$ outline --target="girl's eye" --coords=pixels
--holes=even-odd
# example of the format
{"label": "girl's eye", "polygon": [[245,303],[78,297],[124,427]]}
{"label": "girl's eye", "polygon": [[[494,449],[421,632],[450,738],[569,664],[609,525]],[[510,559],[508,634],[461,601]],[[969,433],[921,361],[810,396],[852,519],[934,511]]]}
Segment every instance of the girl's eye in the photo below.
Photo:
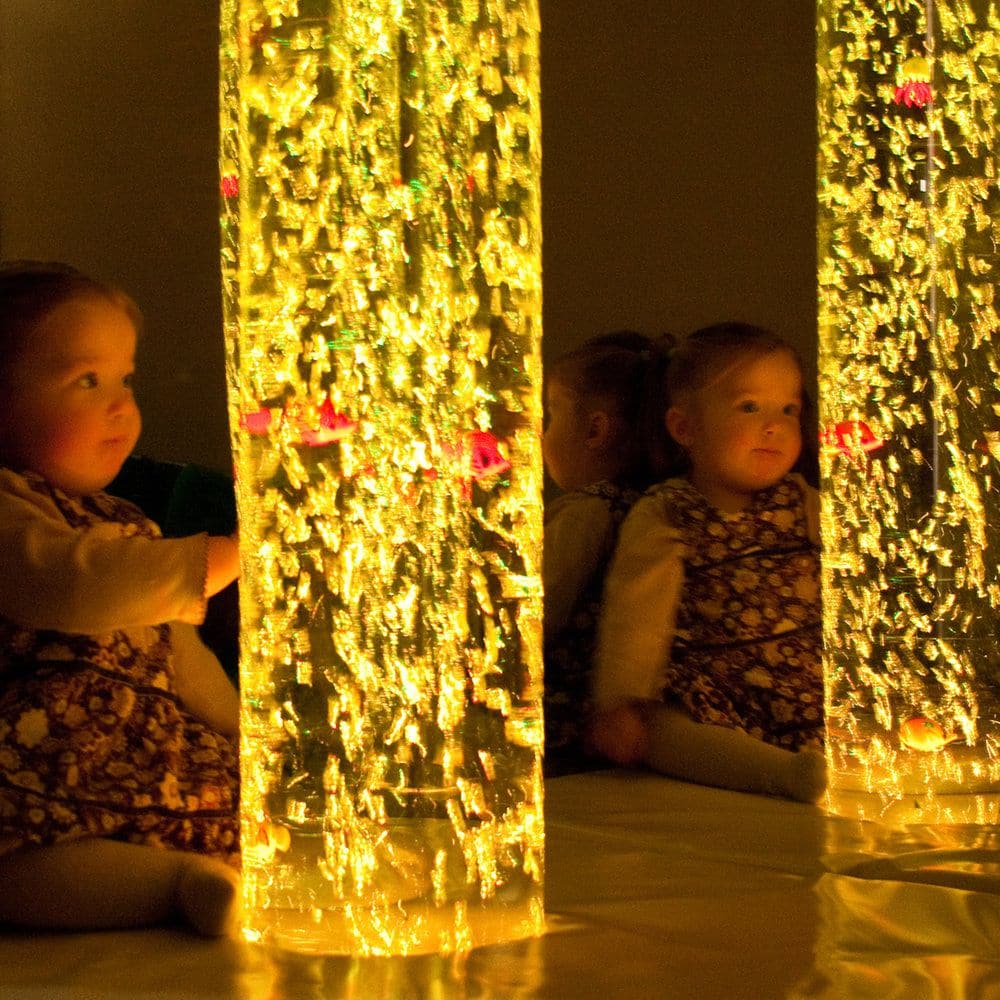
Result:
{"label": "girl's eye", "polygon": [[98,382],[96,374],[91,372],[92,373],[87,373],[78,379],[78,385],[84,388],[94,388],[97,386]]}
{"label": "girl's eye", "polygon": [[130,389],[134,387],[135,378],[134,373],[130,373],[123,377],[123,385]]}
{"label": "girl's eye", "polygon": [[799,404],[788,404],[784,409],[784,414],[791,416],[799,416],[801,411]]}
{"label": "girl's eye", "polygon": [[758,408],[756,403],[752,401],[745,401],[739,405],[740,411],[746,413],[752,413],[756,412]]}

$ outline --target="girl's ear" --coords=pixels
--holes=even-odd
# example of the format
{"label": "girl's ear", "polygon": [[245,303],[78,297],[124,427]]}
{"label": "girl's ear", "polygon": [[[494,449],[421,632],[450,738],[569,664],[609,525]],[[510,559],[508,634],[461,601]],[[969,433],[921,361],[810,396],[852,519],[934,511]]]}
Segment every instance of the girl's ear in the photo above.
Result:
{"label": "girl's ear", "polygon": [[586,418],[585,446],[593,450],[600,449],[608,443],[611,431],[611,419],[607,412],[600,410],[590,411]]}
{"label": "girl's ear", "polygon": [[671,437],[682,447],[689,447],[694,441],[694,422],[690,412],[678,406],[671,406],[667,411],[665,418],[666,427]]}

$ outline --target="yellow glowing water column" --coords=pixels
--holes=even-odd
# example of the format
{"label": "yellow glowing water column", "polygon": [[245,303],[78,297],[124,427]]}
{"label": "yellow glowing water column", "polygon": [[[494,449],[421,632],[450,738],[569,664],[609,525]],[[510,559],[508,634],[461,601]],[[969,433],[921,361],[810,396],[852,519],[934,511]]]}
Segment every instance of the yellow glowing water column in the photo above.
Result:
{"label": "yellow glowing water column", "polygon": [[818,84],[819,312],[828,742],[834,810],[894,824],[995,824],[1000,800],[1000,557],[1000,364],[1000,320],[997,315],[1000,121],[1000,16],[993,0],[821,0],[818,4]]}
{"label": "yellow glowing water column", "polygon": [[241,534],[242,835],[247,937],[317,954],[452,951],[542,930],[540,363],[540,131],[537,0],[222,0],[222,248],[230,410]]}

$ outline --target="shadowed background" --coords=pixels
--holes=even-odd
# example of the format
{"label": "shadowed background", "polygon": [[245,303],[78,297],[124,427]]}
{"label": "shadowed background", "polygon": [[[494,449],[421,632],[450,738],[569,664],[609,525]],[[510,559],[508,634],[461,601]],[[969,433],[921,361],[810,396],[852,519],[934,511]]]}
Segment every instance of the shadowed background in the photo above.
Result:
{"label": "shadowed background", "polygon": [[[801,349],[811,375],[815,370],[814,101],[814,7],[799,0],[542,0],[544,352],[550,359],[591,334],[627,326],[649,333],[682,332],[719,319],[742,319],[773,327]],[[0,15],[0,256],[60,259],[125,286],[146,313],[137,390],[146,426],[137,451],[157,459],[229,469],[218,268],[217,79],[217,6],[212,0],[88,0],[2,0]]]}

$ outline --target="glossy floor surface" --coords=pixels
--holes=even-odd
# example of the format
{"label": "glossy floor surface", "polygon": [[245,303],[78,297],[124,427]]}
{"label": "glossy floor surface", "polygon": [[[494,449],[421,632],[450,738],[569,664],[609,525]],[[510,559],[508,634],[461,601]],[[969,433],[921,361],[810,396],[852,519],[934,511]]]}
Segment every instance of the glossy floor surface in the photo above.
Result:
{"label": "glossy floor surface", "polygon": [[[852,855],[845,845],[865,843],[858,823],[827,816],[817,808],[627,772],[603,772],[552,779],[546,785],[547,933],[538,939],[476,950],[464,957],[427,956],[405,959],[310,958],[269,953],[235,941],[209,941],[168,929],[92,934],[1,934],[0,939],[0,997],[21,1000],[208,1000],[332,1000],[534,998],[614,1000],[618,998],[792,998],[946,1000],[1000,997],[1000,899],[994,878],[964,877],[963,859],[921,856],[920,870],[885,863],[872,867],[863,849]],[[973,869],[990,872],[992,859],[980,852]],[[868,877],[836,874],[852,867]]]}

